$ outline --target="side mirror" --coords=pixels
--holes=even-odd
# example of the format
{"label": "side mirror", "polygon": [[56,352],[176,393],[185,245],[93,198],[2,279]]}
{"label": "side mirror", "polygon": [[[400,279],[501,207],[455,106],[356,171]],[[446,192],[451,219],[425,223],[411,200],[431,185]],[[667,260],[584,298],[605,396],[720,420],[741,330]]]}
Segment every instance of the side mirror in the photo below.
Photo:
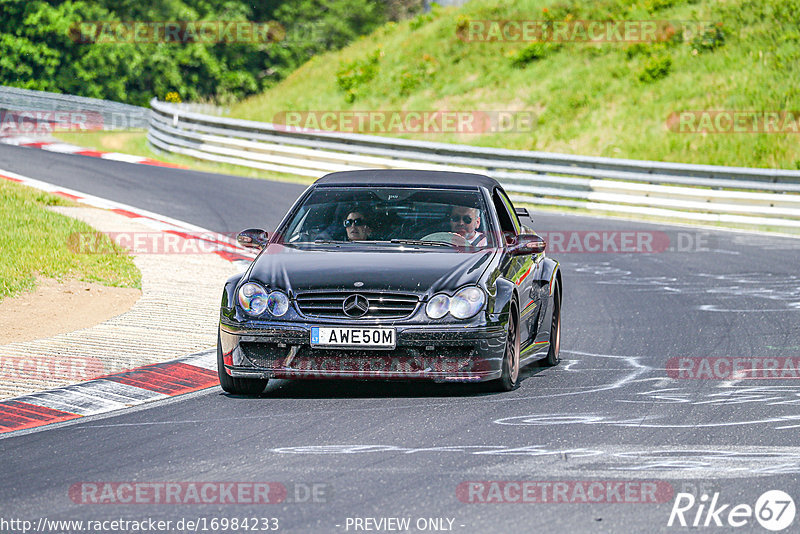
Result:
{"label": "side mirror", "polygon": [[247,229],[237,234],[237,243],[243,247],[261,249],[265,247],[268,243],[268,233],[261,229]]}
{"label": "side mirror", "polygon": [[509,251],[512,255],[519,255],[536,254],[544,252],[547,243],[539,236],[535,234],[519,234],[514,243],[510,244]]}

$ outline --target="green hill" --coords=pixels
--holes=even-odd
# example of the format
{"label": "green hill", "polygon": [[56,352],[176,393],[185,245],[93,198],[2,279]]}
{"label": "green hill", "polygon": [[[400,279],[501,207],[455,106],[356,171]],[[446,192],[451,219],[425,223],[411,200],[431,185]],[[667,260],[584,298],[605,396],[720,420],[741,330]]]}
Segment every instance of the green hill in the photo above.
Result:
{"label": "green hill", "polygon": [[[770,130],[790,133],[680,133],[669,128],[667,118],[675,112],[706,110],[781,112],[800,110],[800,0],[495,0],[470,3],[460,9],[440,9],[400,23],[389,23],[342,50],[316,56],[275,87],[232,106],[231,116],[269,122],[283,117],[287,111],[364,110],[503,110],[534,113],[534,127],[522,133],[446,133],[398,134],[403,137],[488,146],[628,158],[730,165],[800,169],[800,133],[791,133],[800,116],[776,115]],[[465,37],[475,21],[684,21],[671,25],[679,31],[656,42],[479,42]],[[740,124],[750,129],[750,118]]]}

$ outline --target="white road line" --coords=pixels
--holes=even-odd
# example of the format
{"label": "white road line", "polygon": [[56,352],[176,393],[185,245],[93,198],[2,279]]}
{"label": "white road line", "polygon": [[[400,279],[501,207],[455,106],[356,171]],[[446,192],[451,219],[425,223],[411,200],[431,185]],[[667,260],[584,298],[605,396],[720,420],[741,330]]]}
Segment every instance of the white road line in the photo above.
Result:
{"label": "white road line", "polygon": [[139,163],[146,160],[147,158],[125,154],[119,153],[106,153],[99,156],[103,159],[125,162],[132,163]]}
{"label": "white road line", "polygon": [[44,144],[41,148],[48,151],[61,153],[65,153],[69,154],[85,150],[88,150],[84,148],[79,146],[63,143],[53,143],[49,144]]}

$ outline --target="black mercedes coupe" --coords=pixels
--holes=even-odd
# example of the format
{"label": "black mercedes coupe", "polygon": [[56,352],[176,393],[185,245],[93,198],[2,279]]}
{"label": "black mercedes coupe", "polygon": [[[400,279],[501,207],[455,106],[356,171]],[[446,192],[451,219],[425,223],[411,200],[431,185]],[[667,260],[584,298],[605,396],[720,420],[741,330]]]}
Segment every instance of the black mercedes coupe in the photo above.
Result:
{"label": "black mercedes coupe", "polygon": [[539,359],[552,366],[559,362],[562,280],[558,262],[545,255],[545,242],[523,223],[530,218],[527,209],[514,207],[498,181],[479,174],[410,170],[365,170],[333,173],[319,179],[300,196],[271,236],[261,229],[244,230],[236,237],[240,244],[261,250],[247,270],[227,280],[222,297],[217,354],[220,386],[228,393],[254,395],[261,393],[270,378],[300,379],[321,378],[397,380],[419,379],[440,382],[492,382],[496,390],[507,391],[517,387],[521,367]]}

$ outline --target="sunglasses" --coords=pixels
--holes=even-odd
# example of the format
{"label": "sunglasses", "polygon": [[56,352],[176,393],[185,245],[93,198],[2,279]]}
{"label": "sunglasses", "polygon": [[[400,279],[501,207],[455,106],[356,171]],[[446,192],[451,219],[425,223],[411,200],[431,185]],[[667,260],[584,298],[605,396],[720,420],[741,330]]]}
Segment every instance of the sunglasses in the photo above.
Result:
{"label": "sunglasses", "polygon": [[453,223],[457,223],[461,221],[465,224],[471,224],[473,220],[472,216],[466,215],[461,216],[457,215],[452,215],[450,219]]}
{"label": "sunglasses", "polygon": [[367,221],[364,219],[360,218],[357,218],[353,219],[348,219],[344,220],[343,225],[344,223],[344,227],[348,228],[352,226],[358,227],[359,226],[367,226]]}

